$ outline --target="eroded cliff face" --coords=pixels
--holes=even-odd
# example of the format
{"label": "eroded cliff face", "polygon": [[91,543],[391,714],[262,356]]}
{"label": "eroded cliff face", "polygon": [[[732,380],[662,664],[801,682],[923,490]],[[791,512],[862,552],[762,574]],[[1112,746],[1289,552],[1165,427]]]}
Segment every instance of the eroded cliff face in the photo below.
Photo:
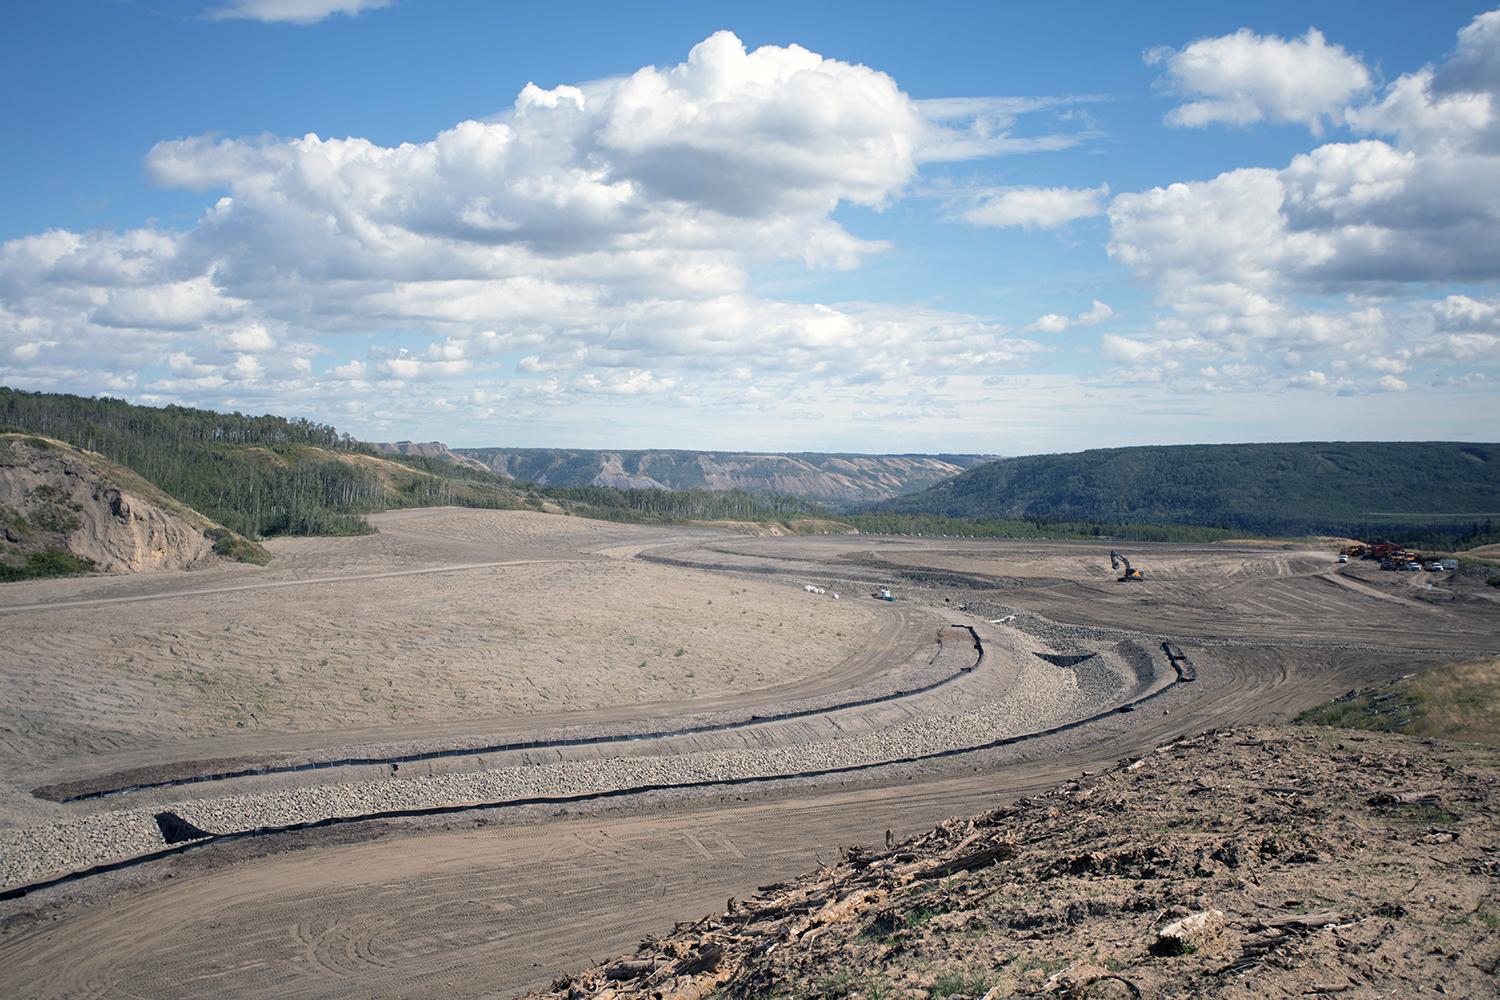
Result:
{"label": "eroded cliff face", "polygon": [[147,570],[195,568],[218,560],[205,522],[147,495],[152,491],[116,484],[90,455],[57,442],[29,436],[0,435],[0,561],[13,568],[24,567],[35,554],[63,551],[103,572],[134,572]]}
{"label": "eroded cliff face", "polygon": [[439,442],[401,442],[373,444],[381,455],[420,457],[450,462],[507,478],[563,487],[602,486],[621,488],[680,490],[743,490],[750,493],[795,495],[833,503],[877,501],[919,490],[992,459],[982,455],[863,455],[672,451],[622,451],[534,448],[450,448]]}
{"label": "eroded cliff face", "polygon": [[863,502],[883,499],[919,490],[990,459],[984,455],[862,455],[668,451],[617,451],[566,449],[449,448],[440,443],[400,442],[374,445],[383,455],[416,456],[453,462],[508,478],[564,487],[593,486],[673,490],[706,489],[788,494],[829,502]]}

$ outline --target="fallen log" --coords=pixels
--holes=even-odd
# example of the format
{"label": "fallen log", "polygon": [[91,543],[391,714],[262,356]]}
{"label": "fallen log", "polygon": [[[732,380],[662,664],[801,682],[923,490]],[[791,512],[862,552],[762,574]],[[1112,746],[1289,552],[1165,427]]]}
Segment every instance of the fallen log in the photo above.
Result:
{"label": "fallen log", "polygon": [[998,843],[980,850],[967,853],[914,872],[915,879],[928,879],[946,877],[953,874],[978,868],[1015,856],[1016,848],[1014,844],[1008,841]]}

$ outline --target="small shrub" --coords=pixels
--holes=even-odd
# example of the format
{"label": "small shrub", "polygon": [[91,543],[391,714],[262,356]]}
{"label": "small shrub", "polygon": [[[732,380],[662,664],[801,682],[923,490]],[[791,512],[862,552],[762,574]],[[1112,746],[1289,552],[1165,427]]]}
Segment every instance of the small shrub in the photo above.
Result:
{"label": "small shrub", "polygon": [[0,583],[29,579],[75,575],[92,571],[97,567],[92,560],[79,557],[62,547],[50,546],[44,550],[30,554],[25,564],[19,567],[0,564]]}
{"label": "small shrub", "polygon": [[15,541],[25,540],[31,534],[31,527],[20,511],[5,505],[0,505],[0,531]]}
{"label": "small shrub", "polygon": [[60,505],[53,503],[47,503],[33,509],[32,522],[38,529],[46,533],[67,534],[77,529],[81,523],[78,518]]}
{"label": "small shrub", "polygon": [[218,555],[235,561],[259,565],[267,565],[271,559],[270,553],[262,546],[224,528],[213,528],[205,531],[205,536],[213,541],[212,550]]}

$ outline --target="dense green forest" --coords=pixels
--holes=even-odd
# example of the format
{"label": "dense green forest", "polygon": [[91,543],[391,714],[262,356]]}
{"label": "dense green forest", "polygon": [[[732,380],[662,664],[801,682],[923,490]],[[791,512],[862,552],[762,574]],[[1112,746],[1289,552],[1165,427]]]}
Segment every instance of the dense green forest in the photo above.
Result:
{"label": "dense green forest", "polygon": [[802,498],[782,495],[752,494],[741,490],[723,491],[697,490],[669,491],[657,489],[622,489],[610,487],[556,487],[528,484],[530,488],[576,513],[616,520],[641,521],[723,520],[742,521],[787,521],[824,516],[818,506]]}
{"label": "dense green forest", "polygon": [[689,519],[780,520],[817,516],[816,505],[785,496],[753,496],[740,492],[625,490],[597,487],[572,489],[520,483],[437,459],[377,456],[374,448],[321,423],[271,416],[248,416],[174,406],[146,408],[115,399],[21,391],[0,387],[0,430],[42,434],[100,454],[132,470],[162,490],[219,523],[247,537],[364,533],[371,530],[364,515],[393,508],[440,505],[539,510],[545,503],[587,516],[630,521],[667,521]]}
{"label": "dense green forest", "polygon": [[856,528],[863,533],[935,537],[958,537],[1024,539],[1085,539],[1110,538],[1137,541],[1187,542],[1211,542],[1244,535],[1224,528],[1174,524],[1080,522],[1009,519],[961,518],[922,514],[867,513],[840,516],[839,520]]}
{"label": "dense green forest", "polygon": [[1333,534],[1365,538],[1392,538],[1419,545],[1460,547],[1497,541],[1500,520],[1500,445],[1440,442],[1396,443],[1378,442],[1136,447],[1006,459],[980,466],[919,493],[886,501],[867,510],[872,515],[934,515],[947,518],[1097,524],[1118,535],[1115,526],[1190,525],[1270,536]]}
{"label": "dense green forest", "polygon": [[363,514],[394,507],[445,503],[501,507],[521,505],[511,490],[428,474],[413,466],[409,474],[390,474],[403,467],[371,457],[367,447],[327,425],[272,416],[245,416],[173,406],[158,408],[133,405],[117,399],[25,392],[0,387],[0,429],[37,433],[98,453],[130,469],[175,498],[244,536],[362,533],[369,530]]}

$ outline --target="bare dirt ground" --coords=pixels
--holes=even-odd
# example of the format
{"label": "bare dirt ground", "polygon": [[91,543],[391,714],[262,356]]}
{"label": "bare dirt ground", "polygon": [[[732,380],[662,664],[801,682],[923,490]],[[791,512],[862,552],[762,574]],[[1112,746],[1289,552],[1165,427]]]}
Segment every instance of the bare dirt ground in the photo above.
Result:
{"label": "bare dirt ground", "polygon": [[830,672],[857,650],[874,621],[870,609],[855,602],[807,601],[793,589],[593,555],[588,549],[642,534],[627,527],[517,512],[439,511],[385,515],[375,537],[273,542],[279,559],[271,566],[173,574],[169,591],[161,574],[0,586],[0,607],[50,602],[28,610],[0,612],[8,640],[0,650],[0,769],[36,784],[161,759],[189,759],[376,740],[382,731],[409,739],[433,727],[473,728],[486,721],[671,702],[695,702],[790,685]]}
{"label": "bare dirt ground", "polygon": [[1114,770],[969,819],[956,819],[901,845],[846,849],[839,863],[729,902],[724,911],[642,943],[635,953],[553,982],[548,997],[677,997],[993,997],[1290,996],[1491,996],[1500,985],[1500,857],[1500,758],[1492,748],[1472,750],[1336,731],[1247,728],[1181,741]]}
{"label": "bare dirt ground", "polygon": [[[167,761],[180,770],[224,758],[262,760],[353,745],[460,744],[479,735],[662,724],[836,702],[841,694],[897,694],[946,675],[956,658],[938,652],[940,630],[969,621],[1005,654],[934,693],[686,742],[656,739],[606,750],[526,753],[386,775],[400,790],[525,768],[673,763],[694,752],[720,753],[728,777],[742,759],[961,717],[1027,694],[1019,669],[1029,647],[1056,654],[1171,639],[1193,656],[1199,679],[1171,685],[1139,709],[1012,745],[848,774],[381,821],[229,842],[0,903],[0,957],[17,995],[195,995],[210,989],[223,996],[510,995],[629,948],[642,934],[723,906],[723,900],[837,857],[839,846],[913,835],[952,815],[975,813],[1209,726],[1278,720],[1350,688],[1496,648],[1497,606],[1460,580],[1442,603],[1412,597],[1412,584],[1355,571],[1344,585],[1329,553],[1206,546],[1135,546],[1129,554],[1149,569],[1146,584],[1116,584],[1107,571],[1108,546],[855,538],[733,538],[712,532],[599,525],[558,517],[446,511],[389,515],[373,538],[281,543],[272,567],[129,580],[93,579],[0,588],[0,605],[58,604],[0,616],[43,672],[15,657],[6,676],[32,692],[25,712],[11,711],[7,801],[13,823],[84,823],[185,801],[186,790],[134,793],[92,804],[44,802],[29,795],[43,780],[92,779]],[[308,695],[269,702],[278,724],[251,730],[190,683],[159,686],[122,668],[114,644],[131,644],[169,673],[164,630],[192,637],[178,649],[258,685],[273,668]],[[240,801],[309,786],[286,775],[226,783]],[[376,778],[368,768],[321,779],[332,797]],[[401,718],[358,694],[383,687],[410,699]],[[94,706],[92,724],[67,717],[114,687],[116,708]],[[628,637],[655,638],[657,657],[622,654]],[[864,595],[875,585],[893,585],[903,601],[881,605]],[[186,598],[159,595],[249,584],[256,588]],[[842,602],[804,593],[804,581],[841,590]],[[519,635],[504,647],[484,639],[507,627]],[[28,713],[68,705],[41,726]],[[1049,676],[1082,686],[1086,673]],[[154,598],[64,607],[62,602]],[[1048,702],[1063,717],[1077,701]],[[149,694],[155,715],[133,707]]]}

